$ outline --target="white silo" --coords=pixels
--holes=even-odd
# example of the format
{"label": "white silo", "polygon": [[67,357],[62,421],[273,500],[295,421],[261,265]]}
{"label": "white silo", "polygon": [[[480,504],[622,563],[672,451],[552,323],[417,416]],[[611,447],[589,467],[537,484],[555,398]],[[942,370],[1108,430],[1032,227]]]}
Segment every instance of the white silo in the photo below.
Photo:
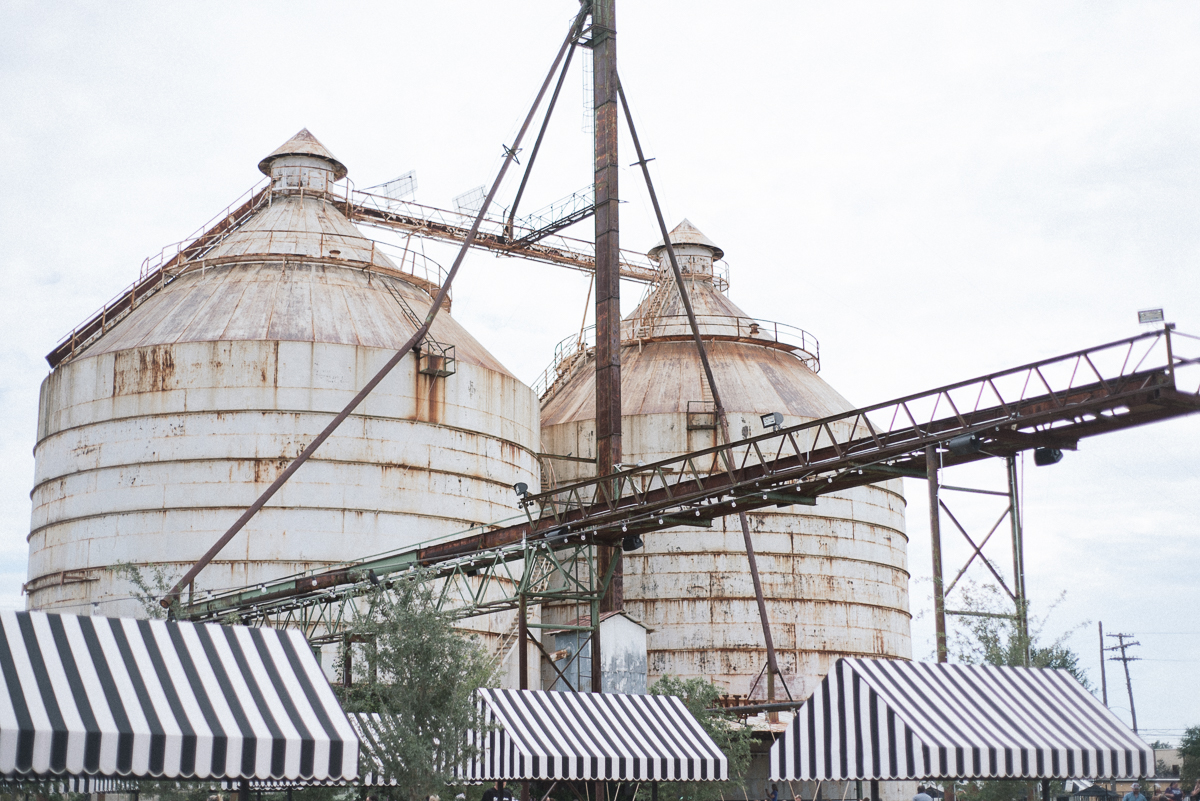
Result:
{"label": "white silo", "polygon": [[[822,496],[816,506],[764,510],[748,514],[779,660],[793,697],[804,697],[840,655],[910,658],[911,648],[903,498],[899,479]],[[678,528],[644,535],[645,547],[624,554],[624,609],[648,627],[649,681],[667,674],[710,679],[734,695],[765,695],[765,648],[740,525],[736,516],[715,520],[713,528]],[[750,317],[722,293],[727,282],[713,271],[722,251],[685,219],[671,234],[735,440],[741,432],[761,434],[760,414],[780,411],[787,426],[849,410],[854,407],[817,375],[817,346],[812,336],[792,327]],[[711,399],[676,285],[668,276],[622,324],[623,462],[652,462],[714,445],[716,432]],[[566,346],[541,400],[542,448],[549,453],[594,459],[594,365],[591,349]],[[559,483],[579,476],[579,461],[554,461]],[[650,252],[651,258],[665,259],[662,242]]]}
{"label": "white silo", "polygon": [[[95,602],[104,614],[136,614],[140,611],[113,567],[121,563],[158,567],[177,577],[198,558],[409,337],[431,306],[438,275],[421,275],[419,260],[395,263],[357,229],[343,213],[345,167],[305,130],[260,163],[272,186],[253,213],[199,257],[176,268],[169,281],[96,339],[59,364],[42,384],[30,535],[29,608],[85,611]],[[212,589],[251,585],[271,578],[392,549],[515,514],[514,482],[537,483],[538,410],[536,397],[445,311],[436,318],[420,359],[407,357],[200,576],[197,586]],[[505,621],[478,619],[478,625],[501,626]]]}

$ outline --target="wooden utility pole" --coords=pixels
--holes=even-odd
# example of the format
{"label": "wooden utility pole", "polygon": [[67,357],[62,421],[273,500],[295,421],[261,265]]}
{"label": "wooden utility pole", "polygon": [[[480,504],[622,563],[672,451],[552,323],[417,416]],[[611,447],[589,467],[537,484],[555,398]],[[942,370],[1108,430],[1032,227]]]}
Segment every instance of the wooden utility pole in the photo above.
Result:
{"label": "wooden utility pole", "polygon": [[1101,620],[1098,624],[1100,648],[1100,671],[1102,694],[1102,700],[1105,706],[1108,706],[1107,686],[1106,679],[1105,658],[1104,639],[1103,624]]}
{"label": "wooden utility pole", "polygon": [[594,0],[592,10],[591,47],[593,54],[594,152],[596,324],[596,432],[599,475],[611,474],[622,459],[621,416],[619,230],[618,192],[618,112],[615,25],[615,0]]}
{"label": "wooden utility pole", "polygon": [[[598,475],[611,475],[622,460],[621,417],[620,310],[618,156],[618,110],[616,56],[615,0],[592,0],[591,46],[593,57],[594,158],[595,235],[596,413],[595,421]],[[623,583],[620,547],[597,545],[597,575],[603,579],[615,559],[612,579],[596,611],[601,613],[623,609]],[[602,664],[599,615],[593,613],[591,655],[592,692],[602,692]],[[597,785],[597,801],[601,801],[602,785]]]}
{"label": "wooden utility pole", "polygon": [[1107,651],[1120,652],[1119,656],[1110,657],[1111,661],[1119,661],[1123,663],[1129,701],[1133,733],[1138,734],[1138,728],[1130,675],[1128,665],[1132,661],[1139,661],[1139,657],[1127,655],[1127,649],[1141,644],[1137,641],[1131,639],[1133,635],[1125,633],[1107,635],[1118,640],[1119,644],[1103,649]]}

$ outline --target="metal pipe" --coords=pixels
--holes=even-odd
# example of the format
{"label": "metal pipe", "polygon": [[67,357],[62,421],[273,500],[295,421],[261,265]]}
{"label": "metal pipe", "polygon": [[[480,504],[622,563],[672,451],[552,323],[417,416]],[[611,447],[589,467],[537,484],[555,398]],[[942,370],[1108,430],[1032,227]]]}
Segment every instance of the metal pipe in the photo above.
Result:
{"label": "metal pipe", "polygon": [[932,561],[934,593],[934,615],[937,649],[937,663],[944,663],[948,662],[945,604],[940,529],[940,506],[938,476],[937,447],[931,444],[926,446],[925,455],[929,505]]}
{"label": "metal pipe", "polygon": [[558,97],[568,71],[575,49],[573,45],[569,50],[561,69],[557,83],[549,101],[543,121],[526,165],[525,170],[509,214],[506,233],[510,240],[513,236],[513,226],[516,212],[531,174]]}
{"label": "metal pipe", "polygon": [[218,540],[187,572],[171,589],[159,603],[169,610],[178,598],[182,588],[191,582],[329,437],[427,333],[447,296],[454,278],[469,248],[530,124],[556,70],[578,33],[585,9],[581,9],[559,51],[511,147],[506,150],[506,154],[495,180],[476,217],[443,284],[430,309],[423,324],[383,367],[355,396],[349,403]]}
{"label": "metal pipe", "polygon": [[736,713],[749,712],[754,713],[768,711],[787,711],[797,709],[802,706],[805,702],[801,701],[790,701],[786,702],[782,702],[726,707],[712,707],[707,709],[708,712],[717,712]]}
{"label": "metal pipe", "polygon": [[527,603],[523,588],[519,593],[518,620],[518,651],[519,689],[525,690],[529,689],[528,674],[528,647],[527,642],[528,636]]}
{"label": "metal pipe", "polygon": [[1016,606],[1016,622],[1021,643],[1025,668],[1031,666],[1030,639],[1028,625],[1027,602],[1025,588],[1023,553],[1023,528],[1020,514],[1016,458],[1015,454],[1007,457],[1006,462],[1012,540],[1014,579],[1014,599]]}
{"label": "metal pipe", "polygon": [[[617,89],[629,130],[661,233],[673,275],[677,284],[709,388],[712,394],[720,429],[727,444],[731,444],[727,418],[690,299],[648,169],[648,163],[645,158],[622,86],[618,78]],[[768,662],[768,700],[774,701],[774,677],[779,671],[763,592],[747,516],[743,510],[738,515],[742,531],[763,632]],[[723,460],[732,480],[732,467],[726,451],[722,451]]]}

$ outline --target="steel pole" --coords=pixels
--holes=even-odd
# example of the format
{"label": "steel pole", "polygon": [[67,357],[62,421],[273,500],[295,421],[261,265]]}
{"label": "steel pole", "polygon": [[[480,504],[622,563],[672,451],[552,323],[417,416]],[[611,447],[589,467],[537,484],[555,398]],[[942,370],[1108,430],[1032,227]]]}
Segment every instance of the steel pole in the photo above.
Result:
{"label": "steel pole", "polygon": [[1023,527],[1020,512],[1016,455],[1009,455],[1006,460],[1009,493],[1014,579],[1014,588],[1018,633],[1022,645],[1023,663],[1026,668],[1031,666],[1031,646],[1028,625],[1027,605],[1023,557]]}
{"label": "steel pole", "polygon": [[522,589],[519,596],[518,621],[518,641],[519,689],[525,690],[529,689],[528,674],[528,657],[527,640],[529,636],[527,617],[527,604],[525,595]]}
{"label": "steel pole", "polygon": [[[527,605],[523,585],[519,590],[518,625],[518,655],[519,689],[524,690],[529,689],[528,674],[528,643]],[[520,794],[521,801],[530,801],[530,782],[525,781],[521,783]]]}
{"label": "steel pole", "polygon": [[948,661],[944,588],[940,528],[939,483],[937,455],[937,446],[928,444],[925,449],[926,471],[928,489],[934,596],[934,614],[937,648],[937,661],[944,664]]}

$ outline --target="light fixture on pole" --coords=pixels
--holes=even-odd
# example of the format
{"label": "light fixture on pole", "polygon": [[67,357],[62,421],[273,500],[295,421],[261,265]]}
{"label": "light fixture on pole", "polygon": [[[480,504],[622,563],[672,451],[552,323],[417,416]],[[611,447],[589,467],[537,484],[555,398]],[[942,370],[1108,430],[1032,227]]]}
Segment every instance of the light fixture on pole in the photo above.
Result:
{"label": "light fixture on pole", "polygon": [[1047,466],[1055,464],[1062,460],[1063,454],[1059,448],[1043,447],[1035,448],[1034,455],[1034,461],[1036,466]]}
{"label": "light fixture on pole", "polygon": [[952,438],[945,443],[947,447],[954,456],[966,456],[975,454],[982,451],[982,443],[978,435],[974,434],[965,434]]}

